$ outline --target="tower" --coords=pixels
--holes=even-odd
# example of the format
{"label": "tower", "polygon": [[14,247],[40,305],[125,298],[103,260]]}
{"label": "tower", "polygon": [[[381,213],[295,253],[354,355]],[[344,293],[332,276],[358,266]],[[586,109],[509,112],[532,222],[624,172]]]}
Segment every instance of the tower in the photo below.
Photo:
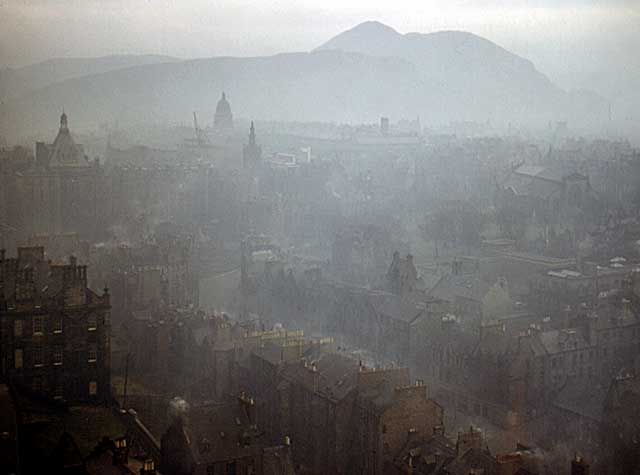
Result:
{"label": "tower", "polygon": [[260,164],[262,159],[262,154],[261,147],[256,143],[256,139],[254,123],[253,120],[251,123],[248,143],[243,148],[243,164],[244,168],[249,168],[254,167]]}
{"label": "tower", "polygon": [[224,92],[223,91],[221,98],[218,102],[216,107],[216,111],[214,117],[214,127],[217,131],[222,132],[229,132],[233,130],[233,117],[229,103]]}
{"label": "tower", "polygon": [[62,114],[60,118],[60,131],[68,131],[68,127],[67,116],[63,109],[63,111]]}

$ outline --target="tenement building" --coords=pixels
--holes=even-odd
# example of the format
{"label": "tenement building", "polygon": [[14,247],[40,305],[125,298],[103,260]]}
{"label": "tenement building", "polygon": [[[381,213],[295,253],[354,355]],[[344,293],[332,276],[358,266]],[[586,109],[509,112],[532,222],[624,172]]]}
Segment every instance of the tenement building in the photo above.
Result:
{"label": "tenement building", "polygon": [[46,259],[43,247],[20,247],[16,257],[7,258],[4,250],[0,250],[0,374],[2,379],[16,386],[35,393],[70,402],[98,402],[107,399],[110,393],[110,297],[107,289],[100,295],[87,288],[87,267],[77,264],[75,257],[70,257],[67,264],[53,262]]}

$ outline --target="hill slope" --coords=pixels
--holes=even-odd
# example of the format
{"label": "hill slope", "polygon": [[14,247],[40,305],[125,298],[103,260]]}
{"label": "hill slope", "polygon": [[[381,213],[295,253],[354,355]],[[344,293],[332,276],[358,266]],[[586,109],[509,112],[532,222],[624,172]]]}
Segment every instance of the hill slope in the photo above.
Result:
{"label": "hill slope", "polygon": [[0,70],[0,99],[6,100],[52,84],[72,78],[102,73],[114,70],[141,65],[179,61],[177,59],[169,56],[151,55],[113,55],[96,58],[58,58],[15,69],[6,69]]}
{"label": "hill slope", "polygon": [[222,90],[227,92],[234,115],[249,118],[280,120],[355,122],[373,122],[383,114],[394,120],[420,116],[424,124],[443,123],[454,120],[491,121],[495,123],[546,124],[548,120],[582,120],[600,116],[606,108],[597,100],[568,94],[556,87],[529,62],[488,41],[468,33],[452,32],[401,35],[385,25],[370,23],[344,33],[311,53],[290,53],[267,57],[243,58],[216,58],[140,65],[64,80],[11,99],[0,105],[0,133],[10,139],[29,133],[54,133],[61,107],[66,109],[73,127],[78,130],[116,124],[189,122],[192,110],[198,111],[204,126],[211,123],[215,105]]}
{"label": "hill slope", "polygon": [[562,91],[552,84],[550,80],[536,69],[532,63],[479,36],[467,32],[455,31],[443,31],[429,34],[411,33],[403,35],[389,27],[377,22],[366,22],[338,35],[321,46],[317,50],[336,50],[358,53],[376,57],[398,57],[411,62],[427,77],[437,84],[446,85],[447,92],[462,95],[468,98],[475,96],[482,96],[505,104],[509,102],[527,106],[539,101],[552,103],[562,99]]}

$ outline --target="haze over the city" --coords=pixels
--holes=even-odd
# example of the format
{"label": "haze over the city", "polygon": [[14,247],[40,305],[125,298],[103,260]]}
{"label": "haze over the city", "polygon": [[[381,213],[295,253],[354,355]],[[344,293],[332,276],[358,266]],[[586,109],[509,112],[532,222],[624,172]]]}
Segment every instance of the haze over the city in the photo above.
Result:
{"label": "haze over the city", "polygon": [[640,475],[640,88],[640,4],[621,0],[0,0],[0,475]]}

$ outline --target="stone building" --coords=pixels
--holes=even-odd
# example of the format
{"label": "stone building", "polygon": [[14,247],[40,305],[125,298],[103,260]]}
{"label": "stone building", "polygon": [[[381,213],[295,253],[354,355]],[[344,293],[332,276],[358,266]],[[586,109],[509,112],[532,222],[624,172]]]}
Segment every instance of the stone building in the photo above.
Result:
{"label": "stone building", "polygon": [[299,473],[318,474],[384,473],[385,462],[403,445],[409,435],[415,432],[430,434],[435,426],[442,425],[442,407],[427,397],[425,386],[421,384],[411,385],[407,368],[371,370],[342,354],[328,353],[313,361],[300,360],[286,366],[281,370],[277,383],[278,392],[279,434],[291,436],[294,460]]}
{"label": "stone building", "polygon": [[68,264],[59,264],[46,260],[43,247],[22,247],[15,258],[6,258],[4,250],[0,251],[0,355],[2,363],[2,378],[14,384],[54,398],[77,402],[96,402],[106,400],[110,397],[110,296],[106,288],[100,296],[87,287],[87,267],[77,264],[75,257],[71,257]]}
{"label": "stone building", "polygon": [[98,160],[90,161],[85,154],[82,145],[76,143],[68,126],[67,114],[63,113],[60,118],[60,129],[52,145],[41,142],[36,143],[35,161],[31,167],[15,174],[15,189],[19,199],[15,200],[14,221],[10,224],[21,231],[21,235],[28,236],[36,234],[58,234],[68,232],[77,232],[83,237],[94,238],[100,230],[102,198],[102,170]]}
{"label": "stone building", "polygon": [[236,401],[220,404],[213,403],[197,405],[183,415],[179,414],[173,416],[169,427],[161,439],[161,454],[160,469],[164,475],[252,474],[257,475],[277,474],[294,475],[289,439],[284,439],[280,445],[270,446],[264,443],[261,430],[255,425],[254,399],[242,393]]}
{"label": "stone building", "polygon": [[535,166],[522,163],[511,168],[496,192],[497,223],[505,236],[516,240],[525,247],[543,250],[559,256],[572,254],[576,247],[577,241],[584,238],[588,223],[598,217],[601,211],[601,204],[589,181],[589,177],[579,173],[566,171],[552,167]]}

